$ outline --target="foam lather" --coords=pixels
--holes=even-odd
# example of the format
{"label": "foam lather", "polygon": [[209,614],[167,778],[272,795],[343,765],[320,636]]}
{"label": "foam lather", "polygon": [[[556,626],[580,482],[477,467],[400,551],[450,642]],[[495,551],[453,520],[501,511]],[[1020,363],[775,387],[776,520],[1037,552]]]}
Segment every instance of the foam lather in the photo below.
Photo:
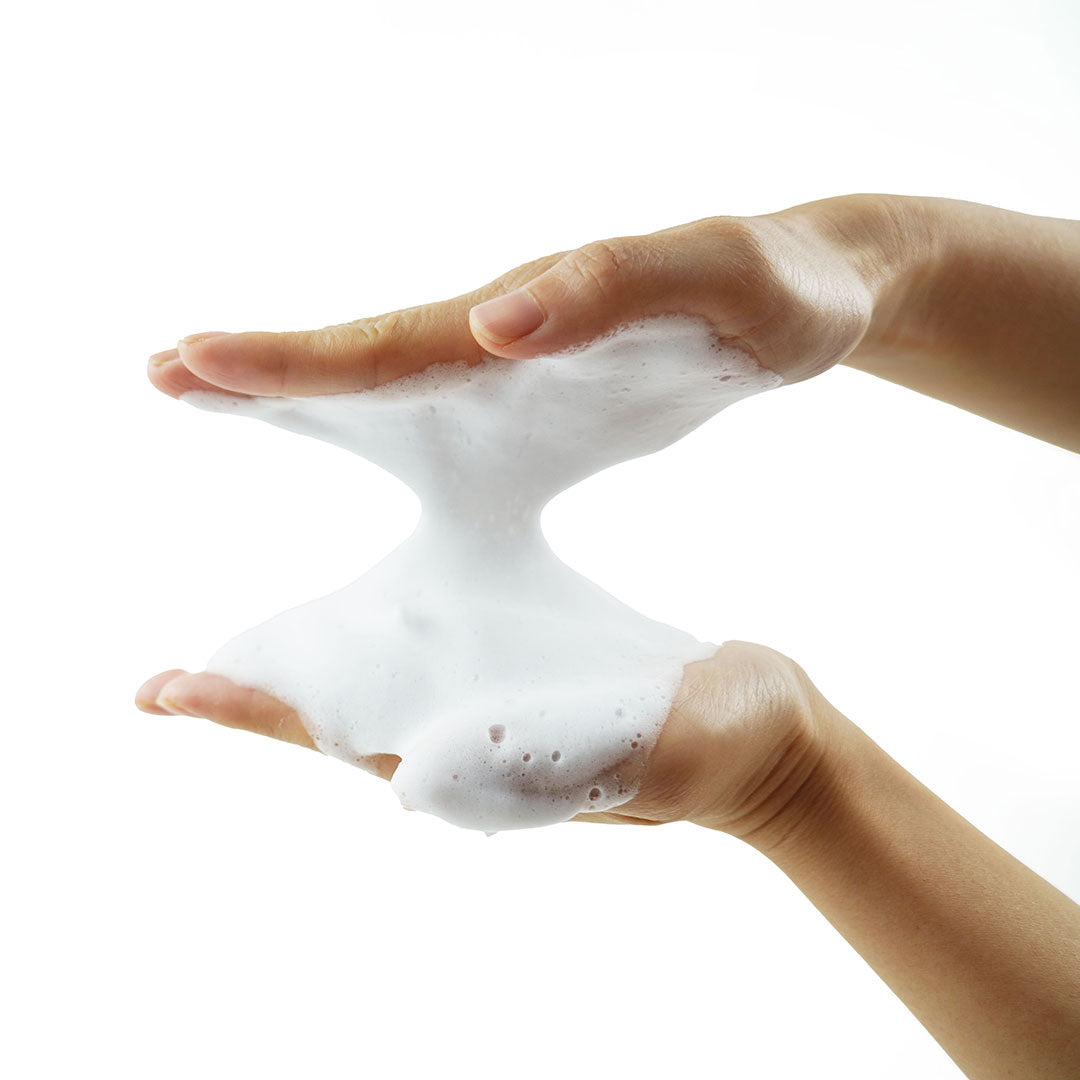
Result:
{"label": "foam lather", "polygon": [[629,326],[585,346],[533,359],[440,364],[368,391],[302,398],[247,398],[203,391],[184,393],[183,400],[206,410],[250,416],[340,446],[377,464],[407,483],[421,497],[422,515],[414,534],[371,570],[342,590],[276,616],[224,645],[206,669],[271,694],[294,707],[322,752],[356,764],[372,754],[394,754],[403,759],[390,783],[404,806],[487,832],[554,824],[584,812],[612,809],[632,797],[688,662],[709,657],[717,647],[635,612],[560,561],[546,543],[540,525],[541,508],[558,492],[608,466],[662,449],[740,398],[777,386],[783,381],[736,347],[718,344],[703,319],[666,315]]}

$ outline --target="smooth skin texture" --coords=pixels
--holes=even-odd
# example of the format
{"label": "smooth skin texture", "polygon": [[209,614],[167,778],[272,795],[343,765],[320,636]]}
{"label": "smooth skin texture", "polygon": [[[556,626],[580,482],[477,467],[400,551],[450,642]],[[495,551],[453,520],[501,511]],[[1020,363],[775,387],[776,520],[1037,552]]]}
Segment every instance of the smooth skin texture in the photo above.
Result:
{"label": "smooth skin texture", "polygon": [[[719,338],[736,342],[790,382],[806,379],[841,361],[1072,450],[1080,452],[1080,224],[948,200],[855,194],[753,218],[713,217],[652,234],[599,241],[526,264],[475,291],[450,300],[313,331],[290,333],[196,334],[150,359],[149,379],[171,397],[196,388],[260,395],[324,394],[372,387],[438,361],[525,358],[587,341],[626,322],[675,311],[706,317]],[[1018,862],[929,792],[825,700],[794,661],[762,646],[729,641],[709,660],[690,664],[634,798],[614,812],[575,819],[648,825],[683,820],[738,836],[775,861],[892,988],[970,1078],[1080,1076],[1080,907]],[[220,676],[170,670],[147,680],[135,701],[146,712],[200,717],[314,748],[297,712],[260,691],[238,687]],[[387,779],[400,759],[376,754],[364,766]]]}

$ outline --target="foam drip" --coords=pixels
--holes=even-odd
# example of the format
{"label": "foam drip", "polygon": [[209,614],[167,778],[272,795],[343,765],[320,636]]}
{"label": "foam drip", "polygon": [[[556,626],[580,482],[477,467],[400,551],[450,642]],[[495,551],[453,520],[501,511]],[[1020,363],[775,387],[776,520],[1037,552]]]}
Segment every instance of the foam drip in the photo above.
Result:
{"label": "foam drip", "polygon": [[403,758],[391,784],[404,805],[485,832],[552,824],[585,812],[612,809],[631,798],[688,662],[711,656],[716,647],[640,615],[561,562],[548,547],[540,527],[541,508],[557,493],[609,465],[660,450],[736,400],[781,384],[742,350],[717,344],[703,319],[666,315],[630,326],[586,346],[531,360],[489,359],[478,365],[439,364],[370,391],[305,398],[243,398],[223,393],[189,392],[182,399],[203,409],[249,416],[343,447],[385,468],[408,484],[421,499],[422,517],[413,535],[360,579],[335,593],[284,613],[232,640],[214,654],[206,669],[274,695],[294,707],[322,752],[353,763],[380,752]]}

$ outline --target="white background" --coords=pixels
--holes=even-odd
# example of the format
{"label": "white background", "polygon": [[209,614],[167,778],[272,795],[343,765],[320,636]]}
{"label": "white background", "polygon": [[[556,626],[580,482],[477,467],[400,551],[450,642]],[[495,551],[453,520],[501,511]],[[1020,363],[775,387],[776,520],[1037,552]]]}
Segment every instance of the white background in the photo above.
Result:
{"label": "white background", "polygon": [[[953,196],[1050,216],[1080,216],[1076,7],[1061,0],[818,4],[570,3],[215,3],[37,4],[8,15],[3,33],[4,170],[5,733],[2,751],[4,1072],[18,1078],[466,1076],[947,1078],[959,1073],[897,1000],[777,870],[734,839],[681,825],[652,830],[573,825],[485,838],[400,809],[386,786],[333,760],[198,721],[137,714],[130,699],[142,679],[171,665],[197,669],[218,645],[250,624],[351,581],[411,531],[417,505],[393,479],[337,450],[250,422],[199,413],[150,389],[144,359],[189,332],[314,327],[456,294],[549,251],[719,213],[752,214],[855,190]],[[761,640],[796,657],[828,697],[933,789],[1059,887],[1079,896],[1076,656],[1080,591],[1080,463],[1075,456],[848,369],[738,405],[661,456],[620,467],[559,498],[544,519],[562,557],[643,612],[708,638]]]}

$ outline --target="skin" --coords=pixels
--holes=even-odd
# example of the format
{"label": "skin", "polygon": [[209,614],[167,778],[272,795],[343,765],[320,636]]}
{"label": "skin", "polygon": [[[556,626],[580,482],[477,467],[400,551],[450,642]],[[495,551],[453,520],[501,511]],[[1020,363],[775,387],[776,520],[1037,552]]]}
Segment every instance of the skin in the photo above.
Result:
{"label": "skin", "polygon": [[[223,389],[247,395],[306,395],[365,389],[439,361],[523,358],[559,350],[649,315],[680,312],[708,318],[718,338],[737,342],[787,381],[800,381],[843,362],[1074,451],[1080,451],[1080,224],[947,200],[861,194],[830,199],[755,218],[712,217],[645,236],[615,238],[538,259],[458,298],[308,332],[193,335],[149,361],[150,380],[174,398],[189,389]],[[876,970],[970,1078],[1080,1076],[1080,907],[1001,849],[928,791],[826,701],[794,661],[760,645],[729,641],[709,660],[690,664],[634,798],[613,812],[574,819],[649,825],[683,820],[738,836],[775,862]],[[135,699],[145,712],[195,716],[314,748],[297,712],[259,691],[236,686],[220,676],[171,670],[150,678]],[[400,761],[392,755],[373,755],[363,766],[387,779]],[[507,296],[515,327],[484,302]]]}

